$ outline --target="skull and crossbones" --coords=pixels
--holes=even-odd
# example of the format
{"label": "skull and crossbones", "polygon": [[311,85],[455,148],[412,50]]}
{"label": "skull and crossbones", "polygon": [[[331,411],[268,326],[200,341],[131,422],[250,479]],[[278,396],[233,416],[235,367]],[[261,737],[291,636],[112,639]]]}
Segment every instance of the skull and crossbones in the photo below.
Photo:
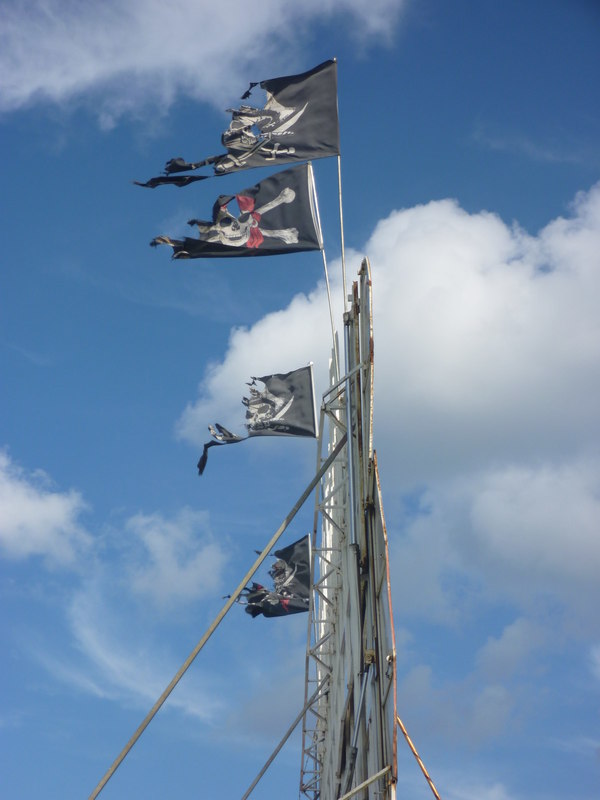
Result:
{"label": "skull and crossbones", "polygon": [[226,204],[219,206],[214,222],[210,223],[199,220],[190,220],[190,224],[198,226],[200,240],[211,243],[219,243],[227,246],[257,248],[262,244],[264,237],[277,238],[288,244],[294,244],[298,242],[298,228],[293,228],[273,230],[264,228],[260,226],[262,216],[282,204],[290,203],[294,201],[296,194],[293,189],[286,187],[272,200],[257,208],[254,207],[254,198],[244,195],[236,195],[236,199],[240,208],[240,214],[236,217],[228,209]]}
{"label": "skull and crossbones", "polygon": [[249,431],[253,432],[271,427],[273,423],[281,421],[290,408],[294,400],[294,396],[287,397],[275,395],[266,387],[261,391],[253,387],[257,379],[252,379],[254,383],[250,384],[249,397],[244,397],[242,401],[246,408],[246,426]]}
{"label": "skull and crossbones", "polygon": [[308,102],[300,109],[282,106],[271,93],[267,91],[267,101],[264,108],[260,109],[243,104],[239,109],[228,109],[232,114],[232,119],[228,128],[222,135],[222,142],[228,151],[228,155],[223,157],[215,166],[216,173],[224,174],[235,168],[242,168],[256,153],[260,153],[261,159],[274,161],[279,157],[291,156],[296,152],[294,147],[277,140],[273,141],[271,137],[281,137],[294,134],[293,127],[306,110]]}

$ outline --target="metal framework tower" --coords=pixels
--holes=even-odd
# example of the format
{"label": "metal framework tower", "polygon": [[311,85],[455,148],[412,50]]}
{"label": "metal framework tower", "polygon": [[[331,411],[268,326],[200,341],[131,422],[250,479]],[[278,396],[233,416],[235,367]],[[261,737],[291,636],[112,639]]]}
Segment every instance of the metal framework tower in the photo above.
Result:
{"label": "metal framework tower", "polygon": [[394,800],[397,774],[396,681],[396,658],[390,592],[387,540],[373,440],[373,350],[370,266],[365,258],[352,289],[351,307],[344,317],[345,375],[338,381],[332,369],[330,388],[324,397],[321,409],[319,464],[332,452],[344,434],[348,434],[346,448],[325,473],[316,502],[313,536],[313,588],[307,644],[305,702],[308,706],[303,719],[300,795],[310,800],[336,800],[351,796],[372,800]]}

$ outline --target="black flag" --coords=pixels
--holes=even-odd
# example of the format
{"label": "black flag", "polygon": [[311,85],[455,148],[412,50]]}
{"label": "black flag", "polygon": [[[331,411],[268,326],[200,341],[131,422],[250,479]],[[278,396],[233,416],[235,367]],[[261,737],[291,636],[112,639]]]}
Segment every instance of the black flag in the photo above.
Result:
{"label": "black flag", "polygon": [[[181,158],[170,159],[165,166],[165,175],[153,178],[145,183],[135,183],[150,188],[163,184],[182,186],[211,176],[177,175],[172,174],[194,170],[212,164],[214,175],[222,175],[249,168],[264,166],[275,166],[291,162],[307,160],[340,154],[337,105],[337,66],[335,60],[330,60],[305,73],[261,81],[259,86],[266,91],[267,101],[262,109],[242,104],[239,109],[227,109],[232,115],[231,123],[222,136],[222,143],[228,152],[196,162],[188,162]],[[246,99],[257,84],[253,83],[241,99]]]}
{"label": "black flag", "polygon": [[[252,437],[263,436],[293,436],[316,437],[316,427],[312,367],[308,366],[283,374],[276,374],[252,378],[249,384],[249,396],[243,398],[242,402],[246,408],[246,427],[248,432],[246,436],[235,435],[219,424],[208,427],[214,439],[205,444],[202,455],[197,465],[200,476],[206,465],[208,448],[215,446],[237,443]],[[264,389],[258,389],[256,383],[263,383]]]}
{"label": "black flag", "polygon": [[[214,204],[211,221],[193,219],[187,223],[198,228],[199,238],[172,239],[166,236],[156,237],[150,245],[168,244],[173,248],[173,258],[203,258],[275,255],[322,249],[322,241],[316,208],[312,169],[310,164],[305,164],[275,174],[257,184],[234,195],[220,195]],[[229,207],[235,199],[237,206],[233,214]]]}
{"label": "black flag", "polygon": [[253,617],[263,614],[267,618],[309,611],[309,602],[311,577],[310,568],[309,538],[308,535],[292,544],[274,552],[276,560],[269,572],[275,586],[271,592],[260,584],[253,582],[244,592],[245,611]]}

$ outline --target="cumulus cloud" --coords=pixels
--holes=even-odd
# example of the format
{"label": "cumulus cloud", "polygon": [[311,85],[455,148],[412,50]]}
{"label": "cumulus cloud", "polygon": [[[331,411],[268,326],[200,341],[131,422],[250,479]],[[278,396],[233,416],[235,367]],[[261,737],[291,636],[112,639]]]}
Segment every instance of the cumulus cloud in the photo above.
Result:
{"label": "cumulus cloud", "polygon": [[[378,226],[364,249],[370,258],[374,282],[376,377],[376,424],[411,458],[388,460],[403,484],[420,482],[485,464],[577,452],[598,437],[597,395],[600,388],[600,326],[594,300],[600,288],[600,184],[576,199],[571,217],[552,221],[536,238],[488,213],[468,214],[454,201],[440,201],[390,214]],[[285,310],[266,316],[250,329],[233,330],[224,362],[212,364],[200,387],[201,397],[188,406],[178,425],[181,435],[198,445],[204,433],[195,433],[196,424],[205,430],[207,414],[220,401],[237,408],[240,384],[250,368],[258,370],[279,363],[314,360],[320,377],[326,374],[328,332],[325,289],[320,285],[309,296],[298,295]],[[350,254],[348,272],[355,275],[361,258]],[[385,460],[393,449],[381,447],[381,456]],[[334,278],[331,283],[335,298],[340,283]]]}
{"label": "cumulus cloud", "polygon": [[[469,214],[451,199],[393,212],[378,224],[366,247],[373,273],[375,341],[375,431],[386,506],[391,503],[398,519],[402,499],[406,510],[402,537],[393,536],[395,598],[408,612],[450,624],[470,597],[502,595],[528,609],[541,596],[558,599],[574,614],[572,623],[594,624],[580,587],[595,595],[600,554],[596,532],[600,527],[600,473],[597,398],[600,393],[600,327],[596,299],[600,293],[600,184],[576,196],[567,216],[555,219],[534,236],[488,212]],[[325,288],[318,285],[312,293],[295,297],[286,309],[268,315],[250,328],[233,331],[224,360],[211,366],[200,385],[198,398],[190,402],[178,421],[178,432],[184,439],[201,444],[207,422],[239,420],[240,389],[248,374],[314,361],[318,385],[325,384],[328,334]],[[339,265],[333,264],[332,291],[339,297]],[[356,273],[361,257],[350,253],[348,273]]]}
{"label": "cumulus cloud", "polygon": [[599,429],[595,401],[599,387],[600,330],[592,299],[599,289],[600,186],[577,198],[571,218],[553,221],[536,238],[488,213],[467,214],[455,202],[443,201],[395,213],[380,223],[366,249],[374,265],[377,417],[386,433],[391,423],[408,458],[398,477],[417,482],[487,464],[563,454],[586,446]]}
{"label": "cumulus cloud", "polygon": [[[450,671],[445,679],[439,681],[431,664],[417,663],[409,668],[405,665],[399,670],[398,703],[400,713],[424,740],[450,737],[461,746],[472,748],[484,747],[520,724],[523,718],[541,699],[536,682],[532,677],[552,634],[536,621],[520,616],[504,628],[498,637],[490,636],[479,650],[470,652],[466,636],[461,649],[460,661],[472,665],[471,669],[462,670],[454,677]],[[441,646],[445,653],[447,646]]]}
{"label": "cumulus cloud", "polygon": [[600,524],[600,464],[598,460],[578,459],[555,466],[523,467],[511,467],[495,472],[483,480],[472,500],[470,513],[473,532],[481,547],[486,549],[489,560],[497,564],[508,564],[513,571],[522,570],[533,584],[537,584],[540,575],[555,582],[567,581],[582,585],[591,585],[596,581],[600,564],[600,542],[597,535]]}
{"label": "cumulus cloud", "polygon": [[[407,522],[404,537],[393,545],[396,598],[409,614],[437,621],[453,621],[480,597],[507,599],[530,612],[551,608],[557,600],[568,612],[563,623],[573,632],[598,630],[597,616],[594,610],[600,599],[597,576],[600,565],[600,549],[596,532],[600,525],[600,462],[584,456],[551,464],[521,465],[490,469],[435,483],[427,491],[416,517]],[[420,581],[424,586],[424,592],[413,594]]]}
{"label": "cumulus cloud", "polygon": [[[164,110],[180,91],[197,99],[222,102],[224,97],[250,80],[276,76],[262,73],[265,63],[278,70],[288,70],[291,60],[298,69],[301,40],[316,22],[340,18],[348,23],[348,32],[363,39],[388,37],[405,0],[375,0],[367,5],[357,0],[307,0],[301,4],[284,4],[270,0],[249,7],[238,0],[228,0],[209,6],[189,0],[175,0],[167,5],[156,0],[136,0],[124,5],[113,0],[83,7],[69,0],[27,0],[3,5],[0,11],[0,109],[10,111],[42,99],[61,103],[101,87],[110,91],[99,109],[105,123],[110,125],[117,115],[159,103]],[[261,73],[256,76],[252,70],[261,68]]]}
{"label": "cumulus cloud", "polygon": [[[269,314],[249,329],[244,328],[234,329],[230,337],[227,356],[224,362],[211,365],[199,389],[199,399],[189,402],[177,423],[176,429],[179,437],[199,446],[207,440],[206,427],[209,422],[218,421],[233,429],[237,421],[241,422],[245,418],[241,400],[247,388],[245,383],[251,375],[262,375],[289,371],[310,363],[316,353],[329,349],[326,343],[332,341],[327,300],[323,288],[320,284],[311,295],[297,295],[285,310]],[[325,389],[326,361],[322,359],[316,363],[316,383]]]}
{"label": "cumulus cloud", "polygon": [[14,559],[23,559],[33,556],[43,556],[49,563],[65,566],[74,564],[78,555],[89,547],[92,539],[78,520],[86,507],[80,494],[73,490],[66,492],[56,491],[51,485],[48,477],[41,471],[29,474],[13,462],[6,452],[0,451],[0,548],[7,557]]}

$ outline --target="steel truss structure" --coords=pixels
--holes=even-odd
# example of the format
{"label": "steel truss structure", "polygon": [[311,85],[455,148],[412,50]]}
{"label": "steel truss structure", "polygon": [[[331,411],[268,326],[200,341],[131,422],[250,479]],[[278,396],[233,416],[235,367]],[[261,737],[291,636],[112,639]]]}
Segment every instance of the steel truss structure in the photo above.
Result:
{"label": "steel truss structure", "polygon": [[309,617],[306,660],[305,711],[303,720],[300,795],[309,800],[337,800],[352,796],[369,800],[394,800],[397,775],[396,678],[395,644],[391,604],[387,542],[376,457],[373,447],[373,347],[370,266],[365,258],[352,289],[350,309],[344,316],[345,374],[340,381],[332,367],[330,388],[323,398],[317,468],[323,463],[347,433],[347,445],[326,472],[318,490],[312,539],[313,587]]}

